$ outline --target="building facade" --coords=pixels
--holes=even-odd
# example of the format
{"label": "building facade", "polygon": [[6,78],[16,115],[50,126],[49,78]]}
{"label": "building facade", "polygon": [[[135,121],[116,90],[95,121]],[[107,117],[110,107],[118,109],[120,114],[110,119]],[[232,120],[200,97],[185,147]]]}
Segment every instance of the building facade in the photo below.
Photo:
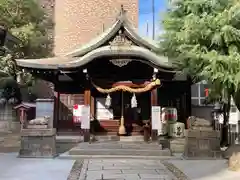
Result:
{"label": "building facade", "polygon": [[75,0],[62,0],[60,1],[41,1],[43,7],[54,21],[55,25],[52,32],[48,33],[53,36],[54,44],[54,57],[42,59],[22,60],[16,60],[18,66],[25,71],[31,72],[34,76],[52,83],[55,91],[54,95],[55,99],[54,108],[54,125],[59,131],[63,130],[79,131],[79,127],[73,122],[73,108],[75,104],[85,105],[90,106],[92,124],[96,133],[106,133],[123,135],[129,133],[133,135],[141,133],[144,124],[151,123],[151,110],[152,106],[173,107],[177,108],[179,121],[186,123],[186,120],[191,113],[191,92],[190,83],[186,77],[178,76],[171,63],[166,57],[157,55],[158,47],[157,43],[145,39],[139,35],[136,30],[138,23],[138,0],[90,0],[83,1]]}
{"label": "building facade", "polygon": [[30,60],[16,60],[18,66],[26,71],[30,72],[35,76],[53,83],[55,92],[54,126],[60,130],[62,129],[79,130],[73,122],[73,108],[75,104],[85,105],[90,106],[92,124],[94,124],[94,131],[100,133],[111,133],[123,135],[127,134],[137,134],[141,133],[143,125],[147,123],[151,123],[151,109],[153,106],[172,107],[177,107],[179,114],[179,120],[185,122],[190,113],[190,107],[191,101],[190,94],[190,82],[184,77],[178,77],[168,58],[157,55],[158,47],[157,43],[147,40],[140,36],[136,31],[135,25],[129,16],[127,11],[122,6],[117,14],[114,16],[115,22],[94,39],[73,50],[69,49],[67,53],[50,58]]}
{"label": "building facade", "polygon": [[53,31],[49,33],[50,38],[54,39],[54,55],[61,55],[77,48],[93,39],[103,32],[104,30],[108,28],[115,22],[117,13],[118,13],[122,4],[127,13],[128,18],[137,29],[138,25],[138,0],[80,0],[39,0],[42,8],[46,11],[48,16],[53,19],[54,24]]}

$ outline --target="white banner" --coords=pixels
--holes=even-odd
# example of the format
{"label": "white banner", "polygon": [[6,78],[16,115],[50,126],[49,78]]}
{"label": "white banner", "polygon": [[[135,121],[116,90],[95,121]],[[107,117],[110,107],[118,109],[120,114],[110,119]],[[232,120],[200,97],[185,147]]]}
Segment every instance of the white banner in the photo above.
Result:
{"label": "white banner", "polygon": [[82,115],[82,109],[84,105],[80,105],[76,104],[73,106],[73,122],[77,124],[81,123]]}
{"label": "white banner", "polygon": [[82,108],[82,112],[81,125],[81,129],[90,129],[90,106],[83,106]]}
{"label": "white banner", "polygon": [[84,106],[85,105],[81,105],[77,104],[75,106],[74,104],[73,111],[73,116],[77,117],[81,117],[82,115],[82,110]]}
{"label": "white banner", "polygon": [[151,117],[152,125],[152,129],[154,130],[158,130],[162,128],[161,125],[162,125],[161,120],[161,107],[159,106],[152,106],[152,111],[151,115],[152,119]]}

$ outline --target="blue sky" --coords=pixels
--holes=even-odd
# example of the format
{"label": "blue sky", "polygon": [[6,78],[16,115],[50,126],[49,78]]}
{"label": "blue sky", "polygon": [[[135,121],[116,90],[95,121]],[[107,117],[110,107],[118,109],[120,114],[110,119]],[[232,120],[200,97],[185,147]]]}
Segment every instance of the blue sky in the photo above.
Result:
{"label": "blue sky", "polygon": [[[147,36],[152,37],[152,0],[139,0],[139,31],[143,36]],[[155,0],[155,19],[156,37],[161,31],[160,23],[161,21],[161,14],[166,10],[167,6],[167,0]],[[148,34],[147,31],[147,21],[148,23]]]}

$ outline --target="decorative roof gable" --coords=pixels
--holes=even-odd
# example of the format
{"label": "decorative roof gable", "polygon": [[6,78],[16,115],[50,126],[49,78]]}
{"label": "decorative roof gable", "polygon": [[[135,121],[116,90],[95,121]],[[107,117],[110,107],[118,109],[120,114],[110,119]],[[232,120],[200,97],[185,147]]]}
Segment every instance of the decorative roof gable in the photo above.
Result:
{"label": "decorative roof gable", "polygon": [[147,40],[142,37],[137,33],[135,29],[128,20],[126,16],[126,12],[122,8],[116,22],[108,29],[102,34],[95,39],[80,48],[66,54],[64,56],[58,57],[47,58],[39,60],[40,59],[27,59],[29,60],[20,59],[16,60],[17,65],[21,67],[31,68],[38,69],[71,69],[83,66],[100,57],[122,57],[127,56],[134,59],[135,58],[142,59],[142,62],[146,63],[150,65],[163,71],[173,72],[173,66],[167,57],[157,55],[158,45],[152,41]]}

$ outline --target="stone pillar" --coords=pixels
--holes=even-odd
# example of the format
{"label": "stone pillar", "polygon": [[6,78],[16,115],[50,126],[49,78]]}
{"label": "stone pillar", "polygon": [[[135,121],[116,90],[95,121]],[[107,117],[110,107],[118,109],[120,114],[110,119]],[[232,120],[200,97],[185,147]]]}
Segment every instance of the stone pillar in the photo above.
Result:
{"label": "stone pillar", "polygon": [[25,157],[34,158],[52,158],[56,156],[57,155],[56,148],[56,130],[53,126],[53,122],[54,110],[53,112],[54,104],[54,99],[37,99],[36,102],[36,119],[31,120],[25,127],[21,129],[21,144],[19,153],[19,157],[27,158]]}
{"label": "stone pillar", "polygon": [[219,131],[215,131],[213,130],[210,122],[206,120],[202,119],[196,119],[196,120],[192,125],[192,127],[188,130],[186,138],[186,144],[185,148],[184,153],[185,158],[189,159],[198,158],[204,159],[205,158],[209,159],[211,158],[215,159],[218,158],[222,158],[222,152],[220,149],[220,133]]}
{"label": "stone pillar", "polygon": [[26,129],[22,129],[21,132],[21,143],[18,157],[23,158],[52,158],[56,156],[57,155],[56,148],[56,129],[50,128],[40,127],[43,125],[36,125],[38,126],[27,127]]}
{"label": "stone pillar", "polygon": [[49,128],[53,128],[53,124],[54,110],[54,99],[37,99],[36,102],[36,118],[43,118],[45,116],[49,116],[50,118],[50,122],[49,120],[48,126]]}

